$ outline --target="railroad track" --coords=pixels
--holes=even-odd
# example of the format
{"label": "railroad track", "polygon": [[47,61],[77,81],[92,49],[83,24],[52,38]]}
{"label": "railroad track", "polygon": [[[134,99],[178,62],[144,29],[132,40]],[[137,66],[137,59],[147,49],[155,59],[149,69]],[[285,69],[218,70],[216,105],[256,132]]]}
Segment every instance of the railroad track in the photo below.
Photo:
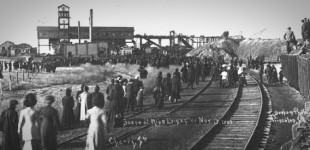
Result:
{"label": "railroad track", "polygon": [[[157,120],[170,118],[173,119],[187,119],[190,123],[186,124],[156,125],[158,126],[151,125],[147,125],[140,128],[132,132],[128,133],[116,140],[129,139],[136,139],[139,135],[144,136],[148,138],[148,140],[140,149],[150,150],[167,149],[190,149],[193,145],[193,143],[197,143],[205,134],[207,132],[216,124],[213,121],[223,117],[223,112],[227,112],[231,107],[238,94],[238,87],[224,88],[218,87],[218,85],[213,84],[204,91],[200,92],[199,95],[195,95],[195,97],[166,114],[161,116]],[[132,145],[118,145],[117,149],[120,149],[124,150],[128,149],[132,149]],[[112,148],[112,145],[109,145],[109,148]],[[190,119],[195,121],[189,121]],[[206,121],[210,119],[210,122]]]}
{"label": "railroad track", "polygon": [[[126,132],[115,138],[118,142],[125,139],[135,139],[140,135],[148,138],[148,142],[144,143],[140,149],[152,150],[165,149],[237,149],[252,149],[250,142],[257,128],[262,109],[262,95],[261,90],[256,81],[249,76],[247,76],[248,86],[241,88],[220,88],[216,85],[210,83],[206,87],[189,100],[171,110],[162,113],[156,120],[168,118],[185,118],[201,117],[207,120],[215,119],[221,123],[201,123],[182,125],[175,124],[169,125],[160,125],[156,126],[152,125],[145,125]],[[118,145],[117,149],[132,149],[132,145]],[[140,114],[134,116],[138,118],[141,117],[144,113]],[[115,145],[110,144],[107,148],[111,149]],[[80,141],[85,141],[85,134],[82,140]]]}
{"label": "railroad track", "polygon": [[[158,117],[159,115],[158,119],[166,115],[175,111],[185,104],[191,101],[196,97],[212,83],[212,79],[211,79],[208,81],[206,86],[199,85],[203,87],[203,88],[197,92],[194,91],[196,90],[192,90],[189,95],[188,93],[189,89],[182,89],[182,91],[188,92],[186,93],[181,94],[181,97],[185,97],[190,98],[190,99],[180,103],[175,103],[170,106],[165,104],[165,107],[169,107],[161,110],[157,110],[153,108],[154,106],[152,105],[145,107],[142,111],[132,114],[125,116],[125,119],[135,118],[136,117],[147,116],[154,113],[155,110]],[[60,148],[63,146],[71,142],[77,143],[77,145],[79,145],[84,148],[84,144],[81,144],[85,142],[85,138],[87,134],[87,129],[77,132],[76,133],[68,139],[61,140],[58,144],[59,148],[62,149],[71,149],[64,146],[67,148]],[[150,126],[144,126],[142,127],[136,128],[117,137],[116,140],[120,140],[125,138],[146,128]],[[185,84],[181,86],[185,88]],[[71,148],[74,149],[80,149],[78,148]],[[108,146],[111,147],[111,145]]]}
{"label": "railroad track", "polygon": [[239,89],[239,93],[237,98],[232,105],[221,119],[222,120],[229,120],[233,123],[229,124],[217,124],[210,129],[200,140],[191,147],[192,150],[200,149],[203,150],[217,149],[221,150],[228,149],[256,149],[249,144],[255,132],[258,127],[260,117],[262,112],[263,100],[262,90],[256,81],[251,76],[247,76],[248,86]]}

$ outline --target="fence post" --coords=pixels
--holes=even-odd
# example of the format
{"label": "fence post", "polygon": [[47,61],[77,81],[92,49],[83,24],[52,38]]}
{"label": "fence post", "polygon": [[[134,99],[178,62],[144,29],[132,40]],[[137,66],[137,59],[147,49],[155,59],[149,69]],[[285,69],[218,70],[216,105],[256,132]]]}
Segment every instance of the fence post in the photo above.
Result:
{"label": "fence post", "polygon": [[19,83],[18,76],[18,70],[17,73],[17,85]]}
{"label": "fence post", "polygon": [[11,91],[12,90],[12,86],[11,75],[9,75],[9,90]]}
{"label": "fence post", "polygon": [[24,69],[22,69],[23,71],[23,82],[24,80]]}

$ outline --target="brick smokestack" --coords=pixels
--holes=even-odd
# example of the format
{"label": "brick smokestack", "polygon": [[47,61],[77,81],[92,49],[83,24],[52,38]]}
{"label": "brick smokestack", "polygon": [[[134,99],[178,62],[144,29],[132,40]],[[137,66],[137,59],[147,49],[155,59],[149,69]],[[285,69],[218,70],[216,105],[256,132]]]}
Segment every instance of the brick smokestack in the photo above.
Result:
{"label": "brick smokestack", "polygon": [[93,41],[92,36],[93,22],[93,9],[90,9],[90,13],[89,22],[89,37],[91,43]]}

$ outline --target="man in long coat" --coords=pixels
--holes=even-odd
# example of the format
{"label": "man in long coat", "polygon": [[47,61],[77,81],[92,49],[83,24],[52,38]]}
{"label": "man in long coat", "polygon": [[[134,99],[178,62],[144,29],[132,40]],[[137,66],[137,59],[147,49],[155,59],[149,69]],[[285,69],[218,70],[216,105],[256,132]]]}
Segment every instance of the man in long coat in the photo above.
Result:
{"label": "man in long coat", "polygon": [[172,86],[171,79],[171,74],[169,73],[168,72],[166,76],[163,80],[163,87],[164,91],[163,89],[164,97],[166,99],[168,99],[171,95],[171,90]]}
{"label": "man in long coat", "polygon": [[185,63],[181,70],[182,74],[182,81],[185,83],[187,83],[188,75],[188,69],[186,64]]}
{"label": "man in long coat", "polygon": [[155,107],[159,109],[161,109],[162,108],[164,103],[163,100],[163,89],[162,78],[163,80],[162,76],[162,72],[159,72],[156,78],[155,82],[155,86],[153,91],[153,95],[155,100]]}
{"label": "man in long coat", "polygon": [[122,101],[121,96],[122,98],[124,93],[122,88],[120,84],[119,86],[119,81],[117,80],[115,80],[115,85],[111,87],[110,91],[109,92],[109,100],[111,101],[110,108],[110,112],[108,118],[108,123],[110,127],[116,127],[117,123],[116,120],[117,116],[119,118],[123,118],[122,113],[123,113],[122,108],[123,108],[122,103]]}
{"label": "man in long coat", "polygon": [[190,65],[188,73],[188,83],[187,87],[191,87],[193,90],[193,85],[195,81],[195,70],[193,65]]}
{"label": "man in long coat", "polygon": [[52,104],[55,100],[54,96],[47,96],[45,99],[45,105],[47,105],[40,109],[40,124],[40,130],[41,144],[41,148],[45,150],[53,150],[57,149],[57,134],[58,130],[62,130],[61,129],[58,111],[53,107],[51,106]]}
{"label": "man in long coat", "polygon": [[0,123],[1,129],[2,132],[3,130],[2,143],[3,150],[20,150],[20,144],[18,132],[18,114],[16,110],[15,111],[16,105],[19,103],[15,100],[11,100],[10,103],[10,107],[6,110],[2,112],[1,117],[1,121]]}
{"label": "man in long coat", "polygon": [[174,73],[173,76],[172,80],[171,93],[171,102],[175,102],[173,101],[178,102],[176,101],[182,97],[180,97],[181,87],[182,89],[181,85],[181,81]]}
{"label": "man in long coat", "polygon": [[125,88],[126,93],[125,96],[127,103],[126,110],[127,112],[135,110],[134,109],[134,92],[133,83],[133,79],[130,79]]}
{"label": "man in long coat", "polygon": [[71,128],[75,121],[74,113],[73,110],[74,104],[74,100],[72,96],[71,95],[72,90],[69,88],[67,88],[66,91],[66,96],[62,98],[63,109],[62,116],[62,125],[63,129],[66,129]]}
{"label": "man in long coat", "polygon": [[115,88],[117,95],[117,101],[119,112],[116,112],[122,115],[123,117],[124,110],[125,106],[124,108],[123,101],[124,95],[124,91],[119,81],[120,80],[116,80],[115,84]]}
{"label": "man in long coat", "polygon": [[114,83],[115,82],[114,79],[111,79],[111,83],[107,86],[106,93],[108,95],[107,98],[110,102],[111,100],[111,98],[110,98],[112,90],[114,87],[115,86]]}

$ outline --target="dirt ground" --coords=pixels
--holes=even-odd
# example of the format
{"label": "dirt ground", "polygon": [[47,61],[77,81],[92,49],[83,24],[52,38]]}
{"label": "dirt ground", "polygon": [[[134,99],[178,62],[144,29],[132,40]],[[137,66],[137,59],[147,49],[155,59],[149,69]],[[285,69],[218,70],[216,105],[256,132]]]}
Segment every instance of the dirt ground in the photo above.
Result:
{"label": "dirt ground", "polygon": [[[267,80],[265,74],[263,78],[264,79],[264,83],[268,91],[269,91],[272,102],[272,107],[274,118],[274,122],[272,122],[270,137],[265,148],[267,150],[276,150],[280,149],[281,146],[292,138],[292,132],[291,128],[293,124],[294,123],[282,122],[283,123],[279,122],[281,119],[285,120],[290,119],[294,119],[298,118],[296,113],[292,115],[288,114],[278,114],[277,116],[277,112],[293,111],[298,109],[300,112],[304,107],[304,102],[303,98],[297,90],[285,83],[283,84],[278,84],[274,86],[270,85],[268,85]],[[253,71],[253,72],[257,77],[258,75],[258,71]],[[279,68],[280,64],[276,64],[276,67]]]}
{"label": "dirt ground", "polygon": [[[44,106],[44,100],[45,96],[50,95],[55,96],[56,100],[53,105],[58,111],[61,118],[62,110],[62,106],[61,99],[65,96],[65,92],[66,88],[72,88],[72,96],[75,98],[77,92],[80,88],[81,84],[86,80],[81,80],[80,82],[76,82],[80,79],[71,79],[77,81],[72,84],[43,84],[39,86],[28,86],[25,88],[9,91],[8,88],[7,80],[5,80],[3,97],[1,98],[0,105],[0,112],[8,108],[10,100],[15,99],[19,102],[16,109],[19,113],[23,108],[23,102],[24,98],[27,93],[36,93],[38,102],[34,109],[38,109]],[[85,71],[89,71],[92,73],[91,69],[101,69],[92,71],[99,74],[106,70],[111,73],[107,74],[106,81],[86,83],[89,87],[89,92],[93,92],[95,85],[99,85],[100,89],[100,92],[104,93],[106,98],[106,88],[109,83],[109,79],[121,75],[128,80],[138,74],[139,65],[132,65],[116,64],[118,65],[95,66],[89,66],[83,67],[85,68],[90,67]],[[160,68],[148,67],[146,68],[149,73],[147,79],[141,79],[144,85],[146,90],[145,96],[148,97],[149,91],[151,90],[158,72],[161,71],[165,77],[168,72],[172,74],[175,70],[175,68],[180,68],[180,66],[173,66],[173,65],[169,68]],[[46,78],[46,76],[54,78],[69,78],[71,77],[66,77],[66,73],[75,74],[80,72],[77,72],[83,68],[79,67],[73,67],[71,68],[59,68],[56,70],[56,74],[48,73],[42,73],[35,75],[38,79],[39,77]],[[6,69],[3,74],[4,74],[4,78],[8,78],[10,74],[14,74],[21,70],[14,70],[9,73]],[[65,136],[77,130],[69,130],[61,133],[60,136]],[[26,84],[30,83],[30,82],[26,74],[24,83]],[[0,144],[2,140],[2,132],[0,132]],[[78,130],[86,130],[84,127]],[[106,101],[106,105],[109,105],[108,101]],[[97,77],[95,76],[91,76],[92,78]],[[30,84],[35,84],[34,82]],[[32,74],[29,75],[32,77]],[[75,77],[76,75],[72,76]],[[76,100],[75,105],[76,107]]]}

